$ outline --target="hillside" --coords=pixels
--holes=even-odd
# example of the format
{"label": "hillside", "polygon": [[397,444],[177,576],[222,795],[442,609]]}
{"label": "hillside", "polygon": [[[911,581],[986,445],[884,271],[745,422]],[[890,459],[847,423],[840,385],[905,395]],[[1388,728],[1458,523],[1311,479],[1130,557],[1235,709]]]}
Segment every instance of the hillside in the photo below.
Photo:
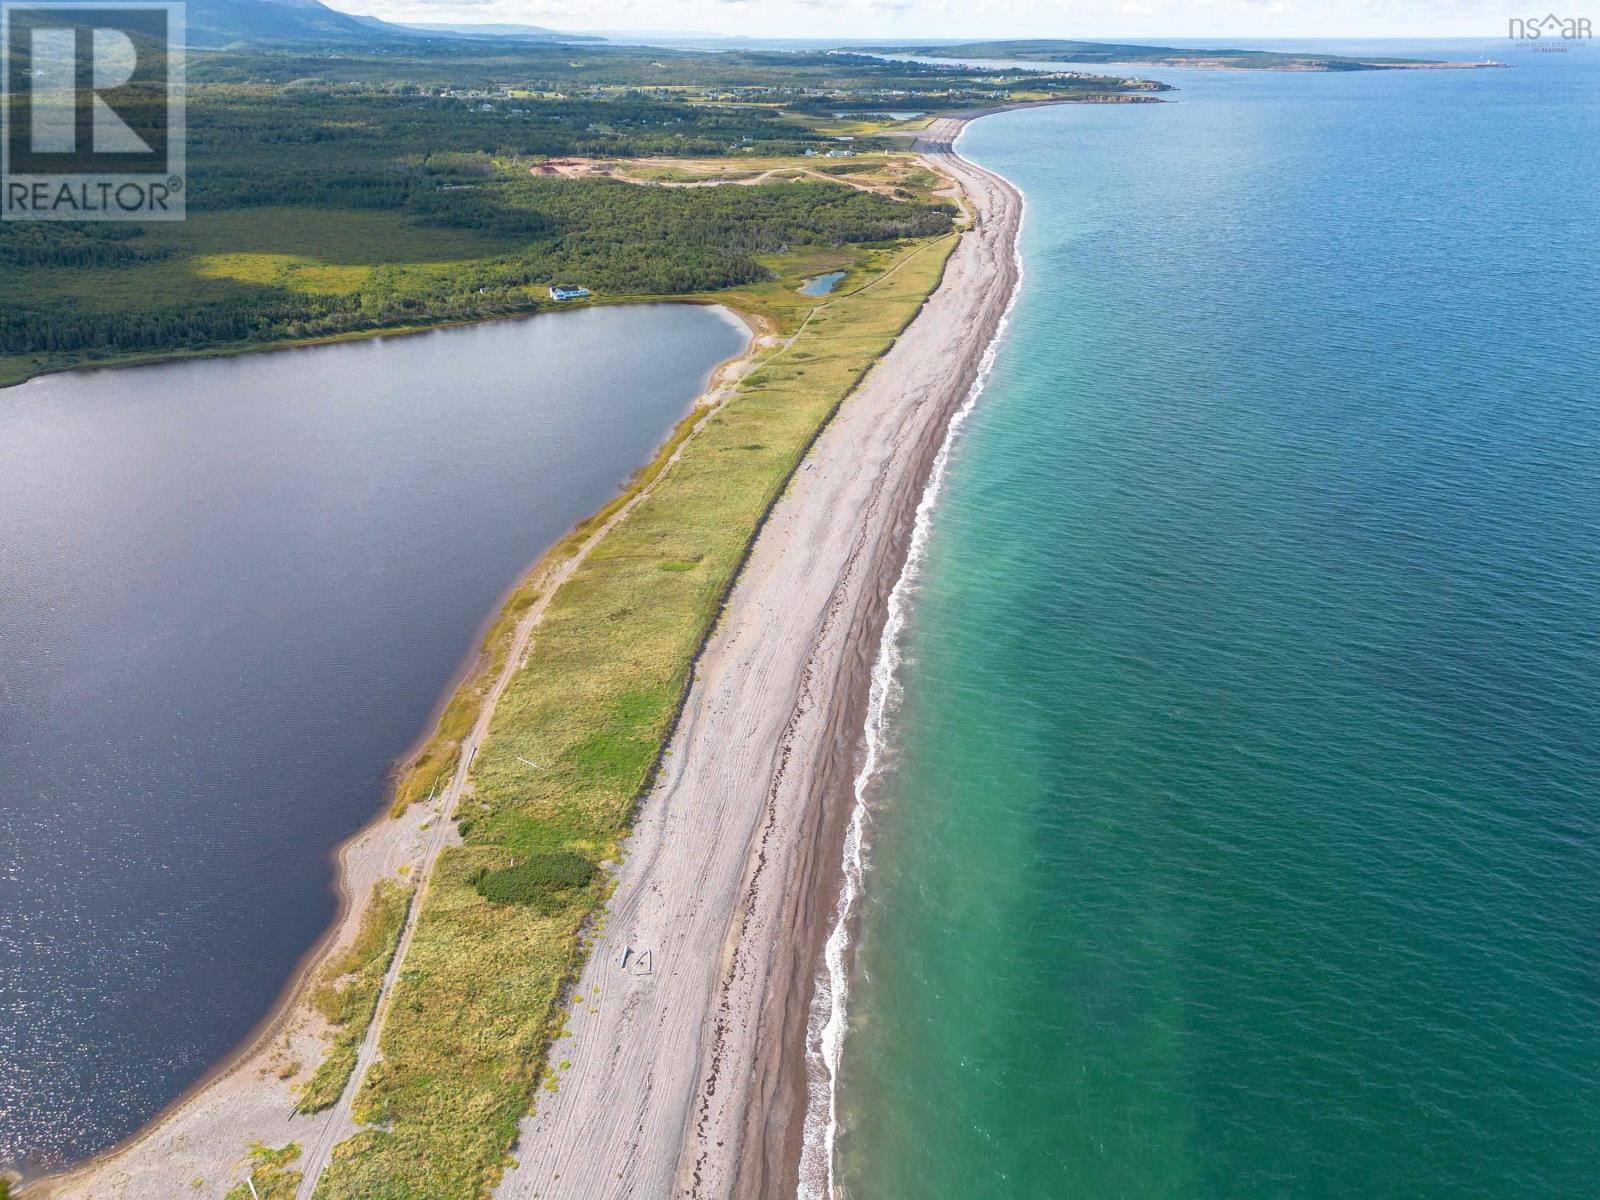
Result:
{"label": "hillside", "polygon": [[409,40],[426,36],[402,26],[343,13],[316,0],[189,0],[187,7],[187,41],[190,46],[214,48],[241,42],[266,43],[329,43],[371,45],[388,41]]}

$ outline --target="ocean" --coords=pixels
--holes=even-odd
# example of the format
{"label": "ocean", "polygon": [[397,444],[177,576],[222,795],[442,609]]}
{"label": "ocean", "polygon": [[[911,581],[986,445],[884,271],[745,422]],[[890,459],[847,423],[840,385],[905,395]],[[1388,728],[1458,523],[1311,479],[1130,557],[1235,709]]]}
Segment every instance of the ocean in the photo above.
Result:
{"label": "ocean", "polygon": [[1362,1197],[1548,1199],[1593,1195],[1600,1170],[1600,409],[1595,230],[1600,227],[1600,45],[1538,54],[1504,42],[1442,47],[1385,44],[1384,52],[1498,58],[1511,70],[1295,75],[1128,68],[1179,85],[1169,104],[1013,111],[969,126],[960,152],[1013,180],[1026,195],[1022,288],[987,386],[958,436],[909,582],[877,772],[865,785],[865,875],[851,940],[849,1002],[836,1095],[835,1184],[856,1200]]}

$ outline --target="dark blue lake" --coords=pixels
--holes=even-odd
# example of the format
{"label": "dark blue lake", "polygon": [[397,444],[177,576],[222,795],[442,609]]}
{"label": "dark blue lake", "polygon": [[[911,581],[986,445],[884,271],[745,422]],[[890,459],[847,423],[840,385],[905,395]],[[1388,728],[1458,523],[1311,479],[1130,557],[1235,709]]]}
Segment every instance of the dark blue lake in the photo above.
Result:
{"label": "dark blue lake", "polygon": [[54,1165],[82,1158],[127,1136],[224,1056],[269,1011],[286,979],[335,914],[331,851],[379,811],[387,768],[417,737],[502,594],[571,525],[609,500],[683,417],[717,363],[742,349],[748,335],[727,313],[680,304],[597,309],[328,347],[41,379],[0,393],[0,1153],[0,1164]]}

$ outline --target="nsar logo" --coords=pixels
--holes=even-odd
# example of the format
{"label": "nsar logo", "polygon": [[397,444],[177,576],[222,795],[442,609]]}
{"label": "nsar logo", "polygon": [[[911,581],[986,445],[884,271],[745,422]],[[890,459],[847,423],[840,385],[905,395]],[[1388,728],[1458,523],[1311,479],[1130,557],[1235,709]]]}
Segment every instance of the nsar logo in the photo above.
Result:
{"label": "nsar logo", "polygon": [[1552,12],[1542,17],[1510,17],[1508,23],[1508,38],[1541,49],[1565,49],[1567,45],[1585,42],[1592,37],[1592,23],[1589,17],[1560,17]]}

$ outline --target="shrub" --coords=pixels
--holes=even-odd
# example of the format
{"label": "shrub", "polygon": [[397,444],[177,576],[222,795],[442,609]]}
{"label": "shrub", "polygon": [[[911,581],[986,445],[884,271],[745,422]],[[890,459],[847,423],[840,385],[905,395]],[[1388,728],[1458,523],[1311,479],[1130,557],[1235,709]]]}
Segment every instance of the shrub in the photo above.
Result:
{"label": "shrub", "polygon": [[510,867],[478,874],[473,880],[473,886],[485,899],[498,904],[523,904],[543,906],[558,893],[578,889],[588,884],[594,873],[594,866],[588,859],[567,850],[534,854]]}

